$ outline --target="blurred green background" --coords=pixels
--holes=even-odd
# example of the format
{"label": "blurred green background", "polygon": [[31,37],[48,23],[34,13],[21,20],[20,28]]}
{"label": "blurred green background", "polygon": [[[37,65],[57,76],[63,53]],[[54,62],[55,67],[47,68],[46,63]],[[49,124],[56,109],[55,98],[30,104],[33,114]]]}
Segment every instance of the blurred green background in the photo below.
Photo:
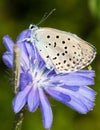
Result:
{"label": "blurred green background", "polygon": [[[95,84],[96,85],[91,86],[93,89],[97,91],[96,101],[96,105],[93,110],[86,115],[82,115],[74,111],[67,107],[63,104],[52,99],[50,99],[50,100],[52,107],[54,118],[53,124],[51,130],[100,130],[100,75],[100,0],[0,0],[0,55],[0,130],[11,130],[14,117],[14,114],[12,110],[11,105],[13,97],[12,90],[10,84],[9,74],[7,68],[3,63],[1,57],[5,50],[5,49],[2,43],[2,37],[7,34],[9,34],[12,38],[15,41],[18,35],[22,30],[27,29],[30,23],[32,23],[37,24],[41,19],[45,13],[45,12],[49,12],[54,8],[56,8],[56,10],[47,20],[43,22],[40,26],[45,27],[47,27],[46,26],[63,30],[74,33],[96,46],[98,52],[96,58],[92,64],[93,69],[96,71]],[[26,113],[22,130],[44,130],[42,123],[40,109],[38,109],[35,113],[31,113],[27,112]]]}

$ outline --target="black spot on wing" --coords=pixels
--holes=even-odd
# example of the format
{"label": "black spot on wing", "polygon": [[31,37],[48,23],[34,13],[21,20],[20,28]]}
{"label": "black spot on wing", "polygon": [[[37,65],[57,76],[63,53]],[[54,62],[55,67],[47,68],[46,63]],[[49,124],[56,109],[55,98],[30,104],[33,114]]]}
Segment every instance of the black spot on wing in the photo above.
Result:
{"label": "black spot on wing", "polygon": [[54,42],[54,47],[56,47],[56,42]]}
{"label": "black spot on wing", "polygon": [[50,37],[50,35],[47,35],[48,40]]}
{"label": "black spot on wing", "polygon": [[58,57],[54,57],[53,60],[56,60],[57,58]]}

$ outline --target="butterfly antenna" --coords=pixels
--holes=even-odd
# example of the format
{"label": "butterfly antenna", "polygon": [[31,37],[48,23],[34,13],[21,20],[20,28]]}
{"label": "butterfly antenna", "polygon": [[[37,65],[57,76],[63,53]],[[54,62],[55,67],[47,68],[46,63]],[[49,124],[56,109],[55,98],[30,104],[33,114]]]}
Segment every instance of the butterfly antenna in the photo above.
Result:
{"label": "butterfly antenna", "polygon": [[52,9],[49,13],[48,15],[47,12],[45,13],[40,21],[37,25],[41,24],[41,23],[47,19],[56,9],[54,9],[56,8]]}

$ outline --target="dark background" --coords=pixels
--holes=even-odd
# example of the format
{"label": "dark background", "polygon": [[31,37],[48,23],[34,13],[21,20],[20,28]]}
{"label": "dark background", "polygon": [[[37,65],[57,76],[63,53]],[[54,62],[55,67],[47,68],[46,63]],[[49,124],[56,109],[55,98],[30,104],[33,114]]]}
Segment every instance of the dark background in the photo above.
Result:
{"label": "dark background", "polygon": [[[27,29],[31,23],[37,24],[41,19],[45,13],[45,12],[49,12],[54,8],[56,8],[56,11],[46,20],[38,26],[44,27],[48,26],[49,27],[55,28],[66,31],[76,34],[82,38],[93,44],[97,49],[97,54],[96,58],[92,64],[93,69],[96,71],[95,84],[96,85],[91,86],[93,89],[97,91],[96,102],[96,106],[95,106],[93,111],[90,112],[86,115],[81,115],[67,107],[63,104],[52,99],[50,99],[51,104],[53,112],[54,118],[53,124],[51,130],[100,130],[100,75],[100,0],[25,0],[0,0],[0,130],[11,130],[14,117],[14,115],[13,111],[11,107],[13,97],[12,90],[10,84],[9,73],[6,66],[3,64],[2,59],[1,57],[5,50],[5,49],[2,43],[2,37],[7,34],[9,34],[12,38],[15,41],[19,33],[25,29]],[[44,130],[42,123],[40,109],[39,109],[34,113],[32,113],[26,112],[25,118],[22,130]]]}

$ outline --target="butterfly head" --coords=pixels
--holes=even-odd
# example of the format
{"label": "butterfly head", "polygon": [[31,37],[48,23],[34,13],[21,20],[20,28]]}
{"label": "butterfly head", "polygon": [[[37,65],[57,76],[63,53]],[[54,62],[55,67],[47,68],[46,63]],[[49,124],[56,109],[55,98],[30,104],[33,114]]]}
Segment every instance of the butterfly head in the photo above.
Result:
{"label": "butterfly head", "polygon": [[30,24],[29,29],[33,31],[37,30],[39,28],[34,24]]}

